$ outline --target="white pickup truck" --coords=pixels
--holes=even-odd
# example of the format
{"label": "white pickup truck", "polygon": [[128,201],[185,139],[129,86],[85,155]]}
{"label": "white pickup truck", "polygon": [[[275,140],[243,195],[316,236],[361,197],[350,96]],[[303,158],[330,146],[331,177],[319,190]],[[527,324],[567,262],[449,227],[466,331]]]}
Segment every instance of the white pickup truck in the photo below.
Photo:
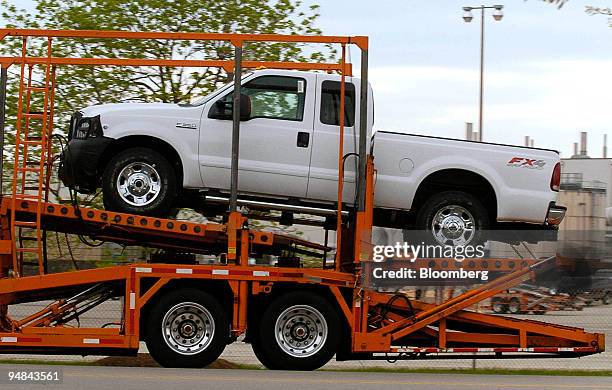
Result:
{"label": "white pickup truck", "polygon": [[[459,245],[471,242],[480,230],[505,226],[555,227],[564,218],[565,208],[555,205],[560,179],[560,159],[557,151],[496,144],[474,142],[373,130],[371,119],[368,132],[377,170],[374,219],[377,226],[423,229],[429,231],[438,242]],[[222,200],[229,193],[232,120],[232,83],[191,104],[153,104],[141,103],[109,104],[88,107],[74,114],[60,172],[63,182],[83,193],[91,193],[102,187],[106,209],[139,214],[166,215],[194,193],[203,193],[206,199]],[[240,136],[239,195],[243,201],[283,210],[290,206],[297,210],[333,210],[337,201],[340,84],[338,75],[296,71],[262,70],[243,75]],[[343,201],[350,208],[353,203],[356,161],[354,156],[358,143],[360,79],[348,77],[346,81],[345,136],[346,174]],[[368,118],[374,118],[373,99],[369,98]]]}

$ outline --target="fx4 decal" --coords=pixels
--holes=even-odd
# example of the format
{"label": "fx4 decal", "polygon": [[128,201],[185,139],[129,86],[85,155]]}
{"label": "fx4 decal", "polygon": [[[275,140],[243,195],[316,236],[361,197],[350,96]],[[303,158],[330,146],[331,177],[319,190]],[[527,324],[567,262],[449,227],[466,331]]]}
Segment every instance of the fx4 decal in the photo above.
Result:
{"label": "fx4 decal", "polygon": [[517,167],[533,169],[543,169],[546,164],[545,160],[539,160],[521,157],[514,157],[507,162],[507,166],[513,167]]}

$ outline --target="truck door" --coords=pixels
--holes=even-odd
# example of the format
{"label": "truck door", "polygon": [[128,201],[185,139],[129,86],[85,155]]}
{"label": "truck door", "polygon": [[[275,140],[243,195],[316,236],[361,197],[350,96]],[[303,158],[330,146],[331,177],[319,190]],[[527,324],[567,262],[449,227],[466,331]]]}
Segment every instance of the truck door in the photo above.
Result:
{"label": "truck door", "polygon": [[[338,159],[339,129],[340,83],[337,76],[321,74],[317,77],[317,95],[318,99],[315,109],[315,130],[307,197],[310,199],[337,201]],[[356,92],[360,86],[348,76],[345,81],[345,106],[344,155],[358,152],[358,119],[355,111],[356,103]],[[343,202],[352,202],[355,191],[355,173],[357,169],[357,159],[353,154],[345,159],[345,176],[343,198]]]}
{"label": "truck door", "polygon": [[[252,110],[250,118],[241,122],[240,131],[239,191],[260,194],[268,194],[302,198],[306,196],[312,144],[314,97],[316,75],[306,73],[298,76],[273,74],[256,76],[244,80],[241,93],[250,97]],[[223,100],[230,114],[233,89],[207,104],[202,115],[200,136],[199,157],[203,182],[206,187],[226,190],[230,188],[232,117],[224,119],[214,119],[210,117],[217,101]]]}

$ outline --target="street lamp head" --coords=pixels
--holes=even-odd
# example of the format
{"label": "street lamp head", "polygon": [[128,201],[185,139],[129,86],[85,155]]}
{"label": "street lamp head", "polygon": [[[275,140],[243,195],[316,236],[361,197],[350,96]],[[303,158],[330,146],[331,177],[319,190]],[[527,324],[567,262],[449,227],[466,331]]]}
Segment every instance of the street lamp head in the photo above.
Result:
{"label": "street lamp head", "polygon": [[494,5],[493,17],[496,21],[500,21],[503,17],[503,13],[502,8],[503,10],[503,5]]}
{"label": "street lamp head", "polygon": [[470,7],[463,7],[464,12],[463,14],[463,18],[465,22],[470,23],[473,18],[473,16],[471,12],[472,8]]}

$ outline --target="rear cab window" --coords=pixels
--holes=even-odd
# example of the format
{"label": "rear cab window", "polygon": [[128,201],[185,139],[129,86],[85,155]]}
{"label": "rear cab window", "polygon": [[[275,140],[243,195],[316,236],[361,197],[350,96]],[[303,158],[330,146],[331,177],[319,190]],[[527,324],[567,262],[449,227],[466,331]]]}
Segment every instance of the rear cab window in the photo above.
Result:
{"label": "rear cab window", "polygon": [[[336,81],[324,80],[321,85],[322,90],[321,95],[320,122],[324,124],[338,126],[340,125],[339,115],[340,105],[340,82]],[[354,126],[355,116],[355,88],[354,84],[346,82],[345,85],[344,125],[348,127]]]}

